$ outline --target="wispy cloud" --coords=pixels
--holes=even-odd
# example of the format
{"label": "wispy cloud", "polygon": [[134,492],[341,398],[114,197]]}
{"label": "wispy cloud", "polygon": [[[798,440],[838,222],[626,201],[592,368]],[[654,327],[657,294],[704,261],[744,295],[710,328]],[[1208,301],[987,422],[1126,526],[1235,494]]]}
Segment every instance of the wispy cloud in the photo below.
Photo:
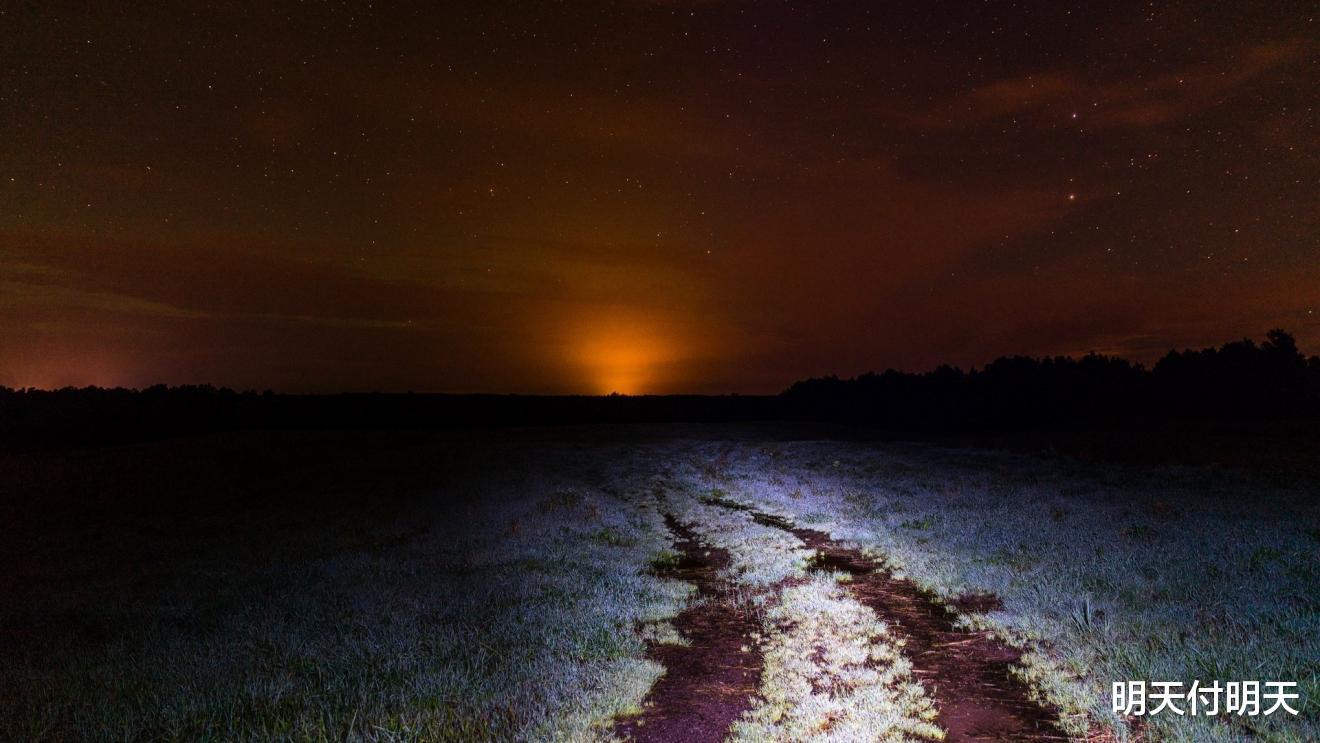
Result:
{"label": "wispy cloud", "polygon": [[1083,71],[1053,70],[998,80],[963,93],[915,115],[909,122],[916,126],[943,129],[971,128],[1013,117],[1042,126],[1054,126],[1077,117],[1089,128],[1161,126],[1223,103],[1237,91],[1271,71],[1303,59],[1315,50],[1315,44],[1299,38],[1241,47],[1220,62],[1194,66],[1156,76],[1103,80],[1090,79]]}

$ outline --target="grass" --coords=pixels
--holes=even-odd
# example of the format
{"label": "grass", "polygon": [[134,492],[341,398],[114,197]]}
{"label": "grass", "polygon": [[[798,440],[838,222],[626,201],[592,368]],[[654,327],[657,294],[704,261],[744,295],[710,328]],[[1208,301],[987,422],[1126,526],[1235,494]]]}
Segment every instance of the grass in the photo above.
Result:
{"label": "grass", "polygon": [[112,448],[0,454],[0,522],[10,525],[0,551],[0,738],[608,740],[614,716],[634,714],[662,669],[645,659],[645,642],[683,642],[668,622],[689,598],[690,586],[657,577],[679,561],[662,516],[669,512],[732,559],[723,575],[763,621],[749,645],[766,657],[759,696],[730,732],[735,739],[936,739],[927,692],[912,680],[896,631],[848,595],[834,575],[809,572],[812,555],[795,537],[729,507],[747,503],[862,548],[948,602],[969,594],[994,594],[1001,605],[960,619],[1027,649],[1023,674],[1037,694],[1060,708],[1072,733],[1130,732],[1109,710],[1108,683],[1117,680],[1292,680],[1301,683],[1302,715],[1247,718],[1150,717],[1145,733],[1154,740],[1320,740],[1314,701],[1320,689],[1320,512],[1312,485],[1212,469],[1097,465],[995,452],[910,445],[788,440],[764,428],[586,428],[554,431],[227,434]]}
{"label": "grass", "polygon": [[[1131,729],[1109,711],[1108,687],[1113,680],[1297,680],[1304,707],[1300,716],[1146,717],[1146,733],[1155,739],[1225,741],[1253,737],[1264,740],[1320,740],[1314,709],[1320,676],[1320,568],[1313,534],[1320,516],[1313,487],[1204,468],[1151,468],[1087,465],[1000,453],[891,444],[880,448],[831,442],[778,443],[772,449],[693,447],[685,477],[697,488],[719,484],[732,499],[783,514],[884,557],[893,568],[949,601],[968,593],[991,592],[1002,599],[1003,609],[962,618],[964,624],[989,628],[1015,644],[1031,648],[1024,674],[1039,694],[1065,711],[1064,721],[1075,735],[1104,729],[1121,737]],[[725,463],[717,479],[708,477],[709,462],[717,456]]]}
{"label": "grass", "polygon": [[[5,462],[46,477],[69,456],[88,458],[97,474],[76,486],[89,492],[117,477],[129,491],[142,486],[163,489],[88,515],[73,507],[60,524],[5,544],[8,565],[45,549],[25,570],[22,602],[5,602],[0,621],[6,636],[0,668],[0,739],[152,738],[187,739],[502,739],[577,740],[607,737],[612,716],[634,711],[661,669],[643,658],[642,627],[658,638],[687,595],[686,586],[652,577],[647,562],[670,546],[662,521],[653,510],[595,487],[601,481],[596,454],[577,458],[557,445],[520,451],[486,440],[478,448],[454,441],[364,442],[352,439],[284,442],[307,448],[279,462],[252,463],[253,471],[232,482],[204,484],[167,461],[179,456],[218,476],[231,446],[250,455],[249,443],[207,439],[49,456],[50,462]],[[408,475],[381,476],[381,463],[404,468]],[[305,477],[304,494],[277,490]],[[383,484],[399,490],[360,499]],[[42,520],[43,512],[25,515],[28,525]]]}
{"label": "grass", "polygon": [[893,742],[942,739],[944,733],[932,723],[936,712],[921,686],[913,680],[911,663],[899,653],[900,645],[872,611],[848,596],[833,576],[815,576],[785,589],[767,616],[768,639],[765,644],[764,679],[755,706],[732,727],[732,741],[867,740]]}
{"label": "grass", "polygon": [[730,729],[730,741],[926,741],[942,739],[944,733],[932,723],[934,707],[920,685],[913,680],[911,663],[899,654],[900,643],[870,609],[853,599],[838,583],[839,576],[808,573],[814,554],[797,538],[776,527],[759,524],[722,490],[693,488],[679,470],[677,478],[665,480],[666,508],[693,527],[706,543],[728,550],[731,560],[725,577],[745,591],[746,600],[758,608],[763,631],[754,640],[765,656],[761,682],[753,706]]}

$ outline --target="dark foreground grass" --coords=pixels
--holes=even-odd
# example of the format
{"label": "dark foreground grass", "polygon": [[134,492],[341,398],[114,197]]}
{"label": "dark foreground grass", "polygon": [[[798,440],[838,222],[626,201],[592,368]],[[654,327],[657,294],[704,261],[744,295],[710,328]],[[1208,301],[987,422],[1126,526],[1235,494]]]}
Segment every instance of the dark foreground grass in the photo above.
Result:
{"label": "dark foreground grass", "polygon": [[119,448],[18,453],[0,460],[5,522],[3,607],[0,611],[0,739],[338,739],[347,737],[463,740],[597,737],[613,716],[636,705],[660,670],[645,659],[636,628],[677,612],[683,588],[648,576],[647,565],[668,544],[654,515],[604,493],[598,466],[568,447],[420,435],[251,434],[203,437]]}

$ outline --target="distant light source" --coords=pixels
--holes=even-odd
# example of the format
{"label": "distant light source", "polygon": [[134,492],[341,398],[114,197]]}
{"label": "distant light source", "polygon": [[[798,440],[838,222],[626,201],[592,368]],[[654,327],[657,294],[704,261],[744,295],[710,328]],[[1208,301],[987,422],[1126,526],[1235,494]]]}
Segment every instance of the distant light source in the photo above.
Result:
{"label": "distant light source", "polygon": [[615,343],[603,343],[598,346],[594,355],[594,364],[596,368],[596,383],[599,392],[604,393],[636,394],[644,391],[651,381],[652,367],[658,357],[653,348],[618,338]]}
{"label": "distant light source", "polygon": [[672,342],[662,337],[654,323],[635,317],[620,316],[583,329],[578,355],[594,391],[599,394],[619,393],[625,395],[643,394],[656,391],[657,385],[662,384],[664,367],[674,358]]}

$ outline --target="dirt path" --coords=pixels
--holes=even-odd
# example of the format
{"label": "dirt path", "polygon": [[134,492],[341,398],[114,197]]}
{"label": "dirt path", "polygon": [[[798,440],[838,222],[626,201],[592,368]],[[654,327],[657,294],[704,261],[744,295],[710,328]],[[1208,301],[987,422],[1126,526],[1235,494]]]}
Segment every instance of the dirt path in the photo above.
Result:
{"label": "dirt path", "polygon": [[677,538],[675,546],[682,556],[677,566],[663,571],[663,576],[696,584],[698,597],[674,619],[674,627],[689,641],[690,645],[651,645],[647,656],[663,665],[666,671],[644,700],[642,715],[617,722],[615,734],[641,743],[684,741],[698,743],[723,741],[732,722],[750,707],[760,682],[762,659],[758,647],[748,636],[759,629],[759,623],[744,603],[739,601],[731,586],[716,575],[730,562],[728,552],[701,544],[693,532],[668,515],[665,522]]}
{"label": "dirt path", "polygon": [[[850,573],[853,578],[845,584],[856,599],[875,611],[907,643],[903,653],[912,661],[915,675],[935,700],[939,713],[936,723],[947,731],[946,742],[1068,740],[1056,725],[1057,715],[1028,698],[1026,686],[1009,674],[1010,666],[1020,658],[1019,652],[994,640],[986,633],[955,629],[950,613],[910,581],[898,579],[857,550],[843,547],[822,532],[800,528],[781,518],[753,511],[756,522],[788,531],[817,551],[814,568]],[[973,601],[994,601],[993,597],[976,597]]]}

